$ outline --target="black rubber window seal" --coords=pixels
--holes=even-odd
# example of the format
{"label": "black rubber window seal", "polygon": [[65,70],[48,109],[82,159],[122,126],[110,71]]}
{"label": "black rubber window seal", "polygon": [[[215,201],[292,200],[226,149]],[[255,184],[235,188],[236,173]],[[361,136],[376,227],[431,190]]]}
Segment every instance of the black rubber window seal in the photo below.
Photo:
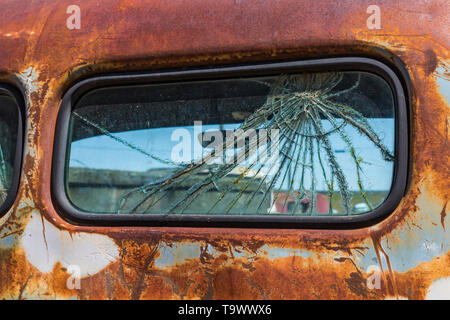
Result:
{"label": "black rubber window seal", "polygon": [[[409,98],[410,94],[408,76],[403,66],[385,63],[375,59],[364,57],[339,57],[319,59],[229,66],[122,74],[101,75],[81,81],[69,89],[63,97],[57,120],[53,156],[52,185],[52,196],[56,209],[62,217],[71,223],[83,225],[108,226],[164,226],[187,227],[285,228],[332,229],[353,229],[373,225],[383,220],[395,210],[405,193],[408,181],[409,123]],[[381,205],[368,213],[346,216],[286,216],[254,215],[250,216],[224,215],[160,214],[143,215],[93,214],[80,211],[71,204],[66,194],[64,180],[64,176],[67,163],[66,156],[69,122],[72,109],[80,97],[91,90],[110,86],[173,82],[183,80],[227,79],[232,77],[273,75],[283,73],[333,71],[363,71],[370,72],[382,77],[390,85],[394,95],[395,109],[395,161],[392,185],[389,195]]]}

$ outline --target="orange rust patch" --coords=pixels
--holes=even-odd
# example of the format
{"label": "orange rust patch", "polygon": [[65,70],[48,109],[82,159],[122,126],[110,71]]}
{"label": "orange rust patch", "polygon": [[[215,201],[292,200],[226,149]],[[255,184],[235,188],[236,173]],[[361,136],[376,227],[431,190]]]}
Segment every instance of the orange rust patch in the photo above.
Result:
{"label": "orange rust patch", "polygon": [[420,300],[425,299],[428,289],[434,280],[450,276],[450,252],[447,252],[447,254],[437,257],[428,262],[419,264],[418,266],[404,273],[399,273],[395,272],[395,276],[398,286],[400,296],[408,297],[409,299]]}
{"label": "orange rust patch", "polygon": [[[361,0],[338,4],[332,0],[322,2],[276,1],[253,2],[177,0],[173,2],[153,1],[151,5],[126,0],[79,1],[84,29],[71,31],[65,27],[67,0],[32,3],[20,0],[3,3],[0,17],[0,81],[19,84],[16,74],[32,66],[39,71],[39,86],[27,102],[27,115],[34,133],[27,136],[27,143],[37,151],[35,155],[25,154],[19,191],[10,216],[0,230],[6,234],[21,234],[32,210],[37,210],[59,229],[107,234],[115,240],[121,251],[120,259],[94,275],[81,279],[81,290],[66,289],[67,274],[57,262],[51,273],[43,274],[28,263],[20,245],[7,249],[0,248],[0,297],[17,299],[31,297],[43,298],[120,299],[210,299],[214,298],[285,299],[381,299],[394,293],[414,299],[423,299],[432,280],[449,275],[449,253],[422,264],[404,273],[386,270],[381,290],[367,290],[363,283],[367,276],[350,257],[356,254],[363,254],[373,245],[383,254],[379,244],[382,239],[411,225],[421,228],[421,213],[416,202],[423,190],[445,203],[442,211],[431,217],[445,229],[450,177],[448,131],[449,109],[436,84],[436,67],[448,65],[449,57],[448,23],[449,1],[384,1],[382,7],[382,30],[367,30],[367,1]],[[51,163],[55,123],[61,97],[68,87],[81,79],[100,73],[293,59],[302,59],[344,55],[372,56],[389,62],[398,59],[405,64],[411,78],[412,94],[410,119],[411,137],[411,175],[410,186],[396,211],[388,218],[374,227],[355,230],[288,230],[127,227],[107,227],[79,226],[62,219],[53,205],[50,189]],[[190,242],[200,243],[203,249],[199,257],[162,269],[155,268],[154,262],[160,253],[158,245],[163,244]],[[308,251],[313,257],[291,256],[272,260],[254,255],[264,244],[274,248],[297,248]],[[319,256],[324,253],[334,254],[343,253],[349,258],[326,259]],[[403,239],[390,239],[400,248],[408,248]],[[209,244],[220,254],[215,258],[205,249]],[[232,252],[239,252],[243,257],[235,258]],[[19,209],[25,202],[31,205]]]}

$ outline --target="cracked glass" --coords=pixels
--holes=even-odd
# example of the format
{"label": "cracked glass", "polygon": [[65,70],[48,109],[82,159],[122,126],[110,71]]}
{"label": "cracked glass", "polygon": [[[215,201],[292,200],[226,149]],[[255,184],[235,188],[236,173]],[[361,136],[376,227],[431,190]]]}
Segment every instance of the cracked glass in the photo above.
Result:
{"label": "cracked glass", "polygon": [[369,212],[382,204],[391,190],[394,169],[395,123],[394,97],[389,84],[381,77],[371,72],[344,72],[284,74],[254,78],[177,82],[157,84],[118,86],[96,89],[84,95],[72,109],[70,122],[68,152],[66,163],[65,186],[68,198],[74,207],[86,213],[112,214],[287,215],[311,215],[336,216],[355,215]]}

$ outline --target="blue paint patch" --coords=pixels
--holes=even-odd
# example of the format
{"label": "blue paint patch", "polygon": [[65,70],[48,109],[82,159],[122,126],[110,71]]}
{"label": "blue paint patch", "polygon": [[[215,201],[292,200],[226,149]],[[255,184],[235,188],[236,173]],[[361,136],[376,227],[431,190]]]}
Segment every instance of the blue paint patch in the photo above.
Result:
{"label": "blue paint patch", "polygon": [[10,235],[0,239],[0,247],[6,248],[10,248],[14,247],[16,240],[16,236],[14,235]]}
{"label": "blue paint patch", "polygon": [[171,247],[165,246],[160,249],[160,256],[156,260],[154,265],[158,268],[165,268],[176,264],[181,263],[185,260],[191,258],[198,258],[200,255],[200,246],[194,243],[190,244],[178,243],[180,244],[175,244]]}
{"label": "blue paint patch", "polygon": [[[405,232],[401,234],[398,245],[392,246],[385,240],[382,241],[381,245],[388,256],[391,264],[392,269],[398,272],[405,272],[416,267],[421,263],[430,261],[440,255],[444,254],[450,250],[450,246],[448,238],[439,225],[432,232],[428,233],[419,229],[415,229],[410,232]],[[358,265],[365,270],[371,265],[379,265],[374,247],[367,251],[366,255],[361,257],[358,261]],[[384,270],[387,270],[387,263],[381,252],[380,254]]]}
{"label": "blue paint patch", "polygon": [[[439,91],[446,99],[448,104],[450,104],[450,81],[447,80],[442,77],[438,76],[437,78],[436,76],[436,83],[437,83],[439,87]],[[436,69],[436,72],[441,75],[445,74],[446,70],[444,68],[440,67]]]}

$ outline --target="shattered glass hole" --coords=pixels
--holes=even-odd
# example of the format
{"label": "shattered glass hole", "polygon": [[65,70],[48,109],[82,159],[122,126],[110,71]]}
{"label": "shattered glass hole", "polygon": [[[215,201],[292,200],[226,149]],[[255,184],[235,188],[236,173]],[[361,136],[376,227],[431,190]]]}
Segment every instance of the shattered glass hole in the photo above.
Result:
{"label": "shattered glass hole", "polygon": [[73,205],[83,212],[125,214],[296,215],[346,215],[366,213],[381,205],[389,194],[392,182],[394,162],[395,119],[393,94],[389,85],[379,76],[364,72],[342,72],[338,73],[308,73],[255,78],[155,84],[97,89],[85,95],[73,109],[71,114],[69,159],[66,171],[66,192]]}

